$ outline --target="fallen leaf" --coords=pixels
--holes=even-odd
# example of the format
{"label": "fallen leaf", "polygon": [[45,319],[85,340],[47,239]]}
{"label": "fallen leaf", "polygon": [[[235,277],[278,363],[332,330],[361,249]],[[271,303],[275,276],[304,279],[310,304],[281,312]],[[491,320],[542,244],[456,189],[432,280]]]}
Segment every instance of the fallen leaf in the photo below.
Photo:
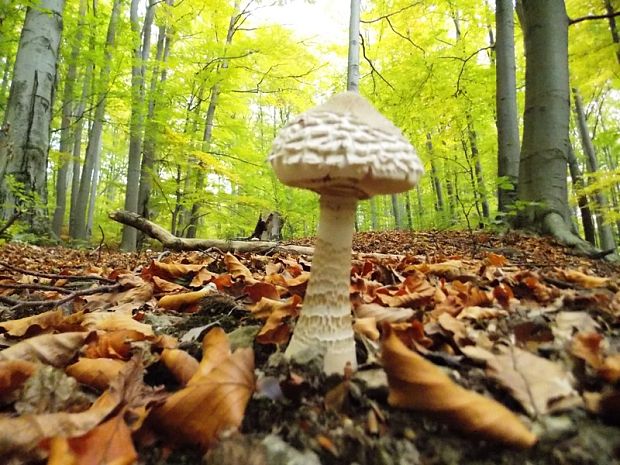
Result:
{"label": "fallen leaf", "polygon": [[356,333],[364,336],[371,340],[375,341],[379,339],[380,335],[379,331],[377,327],[377,322],[374,317],[367,317],[363,318],[355,318],[353,325],[353,329]]}
{"label": "fallen leaf", "polygon": [[487,319],[492,319],[508,315],[506,311],[501,309],[489,307],[470,306],[462,309],[459,313],[456,318],[460,320],[461,319],[470,319],[475,321]]}
{"label": "fallen leaf", "polygon": [[89,343],[83,351],[84,356],[90,358],[115,358],[124,360],[128,360],[131,356],[132,342],[145,340],[146,335],[141,332],[133,330],[118,330],[105,332],[101,331],[97,333],[96,338]]}
{"label": "fallen leaf", "polygon": [[165,292],[169,293],[176,292],[186,292],[188,289],[182,285],[168,281],[157,276],[153,276],[153,281],[157,289],[161,292]]}
{"label": "fallen leaf", "polygon": [[555,404],[560,401],[563,408],[566,404],[579,405],[580,401],[578,394],[573,387],[573,378],[570,372],[566,371],[561,365],[516,347],[504,348],[502,354],[494,354],[493,358],[487,360],[487,371],[488,375],[499,382],[523,407],[532,416],[550,413],[556,410]]}
{"label": "fallen leaf", "polygon": [[205,297],[215,293],[211,287],[204,287],[202,290],[177,294],[171,294],[161,297],[158,303],[159,307],[169,310],[178,310],[183,307],[193,305],[198,303]]}
{"label": "fallen leaf", "polygon": [[585,288],[598,288],[607,286],[611,280],[609,278],[603,277],[592,276],[573,269],[569,270],[565,270],[557,269],[556,271],[560,277],[566,281],[577,284]]}
{"label": "fallen leaf", "polygon": [[257,302],[264,298],[275,300],[279,300],[280,295],[275,285],[265,282],[257,281],[249,285],[245,286],[244,290],[252,302]]}
{"label": "fallen leaf", "polygon": [[11,392],[21,387],[26,380],[36,371],[37,367],[35,363],[23,360],[5,360],[0,362],[0,399],[2,398]]}
{"label": "fallen leaf", "polygon": [[405,346],[388,325],[384,325],[384,339],[382,345],[382,360],[388,377],[389,391],[388,403],[393,406],[427,412],[463,431],[489,439],[520,447],[531,447],[537,442],[536,436],[527,429],[517,416],[501,404],[475,392],[467,390],[455,383],[439,368]]}
{"label": "fallen leaf", "polygon": [[7,335],[14,337],[32,336],[32,335],[40,333],[48,329],[57,327],[61,324],[64,318],[63,311],[59,309],[41,313],[28,317],[15,320],[12,320],[0,323],[0,332],[6,331]]}
{"label": "fallen leaf", "polygon": [[110,382],[117,377],[126,364],[126,362],[117,359],[101,358],[94,359],[88,358],[81,358],[75,363],[68,366],[65,370],[68,375],[71,376],[81,383],[95,388],[99,390],[104,390],[109,387]]}
{"label": "fallen leaf", "polygon": [[131,465],[137,462],[138,456],[132,441],[131,431],[123,419],[123,415],[119,414],[91,430],[83,436],[72,438],[57,437],[53,439],[48,461],[48,465],[66,465],[70,463],[82,465]]}
{"label": "fallen leaf", "polygon": [[135,331],[149,337],[154,335],[153,329],[150,325],[138,322],[129,314],[117,312],[94,312],[84,315],[83,326],[88,329],[109,331],[128,330]]}
{"label": "fallen leaf", "polygon": [[374,303],[367,304],[361,304],[354,307],[354,313],[357,318],[361,318],[374,317],[377,323],[385,322],[392,323],[404,322],[410,320],[415,315],[415,311],[409,308],[393,307],[387,307]]}
{"label": "fallen leaf", "polygon": [[198,370],[199,366],[199,362],[195,358],[185,351],[178,349],[163,349],[161,356],[161,361],[172,374],[177,381],[183,386],[191,379]]}
{"label": "fallen leaf", "polygon": [[220,357],[228,351],[228,341],[222,335],[223,331],[218,328],[207,334],[204,354],[212,361],[212,354],[215,360],[205,368],[201,362],[201,369],[192,377],[187,386],[168,397],[163,405],[154,409],[149,418],[153,426],[168,437],[179,442],[199,444],[204,449],[215,442],[222,431],[238,428],[242,421],[246,406],[254,390],[254,358],[252,350],[248,348],[241,349],[221,360]]}
{"label": "fallen leaf", "polygon": [[56,367],[63,367],[74,358],[77,353],[91,334],[91,332],[69,332],[71,333],[48,334],[32,337],[6,349],[0,351],[0,360],[17,360],[38,361]]}
{"label": "fallen leaf", "polygon": [[188,275],[192,275],[201,271],[207,265],[201,264],[191,264],[165,263],[160,261],[154,260],[147,269],[154,277],[159,277],[165,279],[170,279],[183,278]]}
{"label": "fallen leaf", "polygon": [[228,252],[224,257],[224,262],[229,272],[233,278],[244,278],[246,282],[250,283],[255,281],[249,269],[238,260],[235,256]]}

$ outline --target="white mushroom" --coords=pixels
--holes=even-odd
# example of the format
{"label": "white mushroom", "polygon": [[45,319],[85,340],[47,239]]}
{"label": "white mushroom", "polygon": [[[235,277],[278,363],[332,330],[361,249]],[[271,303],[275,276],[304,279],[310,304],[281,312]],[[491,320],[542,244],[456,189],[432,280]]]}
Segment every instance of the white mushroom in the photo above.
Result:
{"label": "white mushroom", "polygon": [[424,170],[412,146],[397,128],[377,111],[369,102],[356,93],[346,92],[334,96],[329,101],[295,118],[280,131],[274,142],[269,159],[278,178],[286,185],[310,189],[320,194],[320,214],[317,239],[310,277],[301,313],[285,355],[292,358],[309,348],[319,348],[324,354],[324,369],[326,373],[342,372],[348,361],[356,368],[356,361],[349,291],[351,263],[351,250],[357,201],[378,194],[390,194],[406,191],[415,185]]}

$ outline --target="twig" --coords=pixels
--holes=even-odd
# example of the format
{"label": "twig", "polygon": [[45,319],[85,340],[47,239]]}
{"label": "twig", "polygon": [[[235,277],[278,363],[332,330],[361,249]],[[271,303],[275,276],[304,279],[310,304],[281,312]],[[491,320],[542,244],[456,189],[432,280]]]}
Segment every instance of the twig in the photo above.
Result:
{"label": "twig", "polygon": [[10,265],[4,262],[0,262],[0,266],[1,266],[9,270],[24,274],[29,275],[45,278],[54,279],[64,279],[72,281],[98,281],[103,282],[109,284],[116,284],[116,281],[108,279],[103,277],[92,275],[67,275],[57,274],[38,272],[27,270]]}
{"label": "twig", "polygon": [[70,294],[75,291],[66,288],[55,286],[51,286],[33,283],[32,284],[16,283],[0,283],[0,288],[13,289],[25,289],[45,291],[53,291],[58,292],[64,294]]}
{"label": "twig", "polygon": [[391,83],[386,80],[383,76],[375,67],[373,63],[367,55],[366,52],[365,42],[363,37],[360,33],[360,42],[362,49],[362,53],[365,60],[367,61],[371,68],[372,72],[377,74],[392,90],[396,90],[395,89]]}
{"label": "twig", "polygon": [[592,15],[571,19],[569,17],[569,25],[571,25],[584,21],[590,20],[607,19],[612,18],[618,16],[620,16],[620,11],[616,11],[608,14],[596,15]]}
{"label": "twig", "polygon": [[11,216],[7,221],[0,229],[0,236],[13,225],[14,222],[22,215],[22,211],[20,210],[15,210]]}
{"label": "twig", "polygon": [[6,297],[0,296],[0,302],[10,305],[12,305],[9,310],[15,311],[27,308],[38,307],[49,307],[60,306],[78,297],[96,294],[98,293],[111,292],[121,287],[121,283],[116,283],[112,285],[105,285],[73,292],[60,299],[36,301],[20,301]]}

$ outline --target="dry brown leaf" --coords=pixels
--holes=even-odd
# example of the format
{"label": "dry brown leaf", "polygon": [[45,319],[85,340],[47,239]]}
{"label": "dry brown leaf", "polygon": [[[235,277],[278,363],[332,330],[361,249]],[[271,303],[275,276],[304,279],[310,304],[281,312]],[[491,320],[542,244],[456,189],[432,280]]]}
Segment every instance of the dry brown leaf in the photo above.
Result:
{"label": "dry brown leaf", "polygon": [[413,275],[408,277],[395,294],[390,294],[388,288],[381,288],[376,290],[376,296],[382,303],[391,307],[409,307],[413,308],[422,306],[432,301],[435,296],[435,287],[430,285],[427,280],[416,275]]}
{"label": "dry brown leaf", "polygon": [[63,367],[72,360],[91,334],[90,332],[70,332],[72,333],[48,334],[36,336],[25,340],[0,352],[0,360],[17,360],[38,361],[56,367]]}
{"label": "dry brown leaf", "polygon": [[191,264],[165,263],[160,261],[154,260],[147,269],[154,277],[159,277],[165,279],[170,279],[183,278],[188,275],[192,275],[201,271],[207,265],[201,264]]}
{"label": "dry brown leaf", "polygon": [[90,358],[114,358],[128,360],[131,356],[131,342],[138,341],[143,341],[146,337],[143,333],[133,330],[120,330],[108,332],[99,332],[94,340],[87,345],[83,352],[84,356]]}
{"label": "dry brown leaf", "polygon": [[617,383],[620,379],[620,354],[617,354],[606,357],[602,365],[598,371],[601,377],[610,383]]}
{"label": "dry brown leaf", "polygon": [[137,462],[138,456],[132,441],[131,431],[123,419],[123,415],[119,414],[80,437],[72,438],[54,438],[51,443],[48,465],[65,465],[72,463],[83,465],[131,465]]}
{"label": "dry brown leaf", "polygon": [[58,309],[19,319],[7,321],[0,324],[0,332],[6,331],[7,335],[14,337],[31,336],[42,332],[48,329],[57,327],[63,322],[64,318],[63,311]]}
{"label": "dry brown leaf", "polygon": [[133,319],[132,315],[118,312],[93,312],[85,315],[83,321],[83,326],[89,329],[111,331],[128,330],[135,331],[149,337],[154,335],[153,329],[150,325],[139,322]]}
{"label": "dry brown leaf", "polygon": [[428,412],[464,431],[492,440],[520,447],[531,447],[537,442],[536,436],[527,429],[517,416],[501,404],[475,392],[467,390],[455,383],[439,368],[405,346],[388,325],[384,325],[384,340],[382,344],[382,360],[388,377],[389,389],[388,403],[393,406],[418,410]]}
{"label": "dry brown leaf", "polygon": [[284,301],[271,299],[263,297],[258,303],[251,308],[251,311],[254,318],[261,319],[268,319],[272,313],[276,313],[286,314],[289,316],[295,316],[298,311],[298,307],[300,304],[302,299],[297,295],[293,295],[292,297]]}
{"label": "dry brown leaf", "polygon": [[177,311],[183,307],[197,304],[205,297],[215,293],[213,289],[209,287],[206,287],[198,291],[187,292],[180,294],[172,294],[163,296],[158,303],[159,307],[169,310],[177,310]]}
{"label": "dry brown leaf", "polygon": [[377,323],[384,322],[393,323],[404,322],[410,320],[415,315],[415,311],[409,308],[391,307],[387,307],[374,303],[370,303],[368,304],[363,304],[359,305],[354,308],[354,313],[357,318],[361,318],[374,317]]}
{"label": "dry brown leaf", "polygon": [[266,298],[274,300],[278,300],[280,296],[279,292],[274,284],[258,281],[257,281],[244,287],[244,290],[252,302],[259,302],[262,298]]}
{"label": "dry brown leaf", "polygon": [[203,355],[198,367],[193,376],[187,381],[188,385],[194,382],[194,378],[202,378],[209,374],[210,371],[231,356],[231,352],[228,337],[225,332],[221,327],[215,327],[204,336],[202,343],[202,347]]}
{"label": "dry brown leaf", "polygon": [[470,319],[475,321],[480,320],[497,318],[501,316],[505,316],[509,314],[504,310],[496,308],[488,307],[473,306],[469,306],[462,309],[459,313],[456,318],[459,319]]}
{"label": "dry brown leaf", "polygon": [[185,351],[178,349],[164,349],[161,355],[161,360],[166,367],[180,384],[184,386],[194,375],[198,371],[199,363],[195,358]]}
{"label": "dry brown leaf", "polygon": [[255,281],[249,269],[238,260],[235,256],[228,252],[224,257],[224,262],[229,272],[233,278],[238,278],[243,277],[246,282],[250,283]]}
{"label": "dry brown leaf", "polygon": [[557,410],[556,405],[560,400],[562,409],[567,405],[579,405],[580,399],[573,387],[573,376],[559,364],[538,356],[516,347],[504,348],[504,352],[487,360],[487,371],[488,375],[498,381],[523,407],[532,416],[549,413]]}
{"label": "dry brown leaf", "polygon": [[107,389],[112,381],[117,377],[126,364],[126,362],[117,359],[101,358],[94,359],[88,358],[81,358],[75,363],[68,366],[65,370],[66,373],[74,378],[81,383],[95,388],[101,390]]}
{"label": "dry brown leaf", "polygon": [[580,332],[574,335],[570,348],[570,352],[575,356],[585,361],[590,366],[598,370],[602,366],[604,359],[601,344],[603,341],[603,336],[595,332]]}
{"label": "dry brown leaf", "polygon": [[593,276],[589,275],[573,269],[565,270],[557,269],[558,275],[566,281],[577,284],[585,288],[598,288],[607,286],[610,282],[610,278]]}
{"label": "dry brown leaf", "polygon": [[88,410],[78,413],[68,413],[64,412],[34,415],[26,415],[15,418],[0,418],[0,456],[10,456],[14,454],[23,454],[37,447],[43,439],[50,438],[57,436],[71,437],[83,435],[94,428],[118,406],[122,398],[118,390],[110,389],[103,393]]}
{"label": "dry brown leaf", "polygon": [[23,384],[37,369],[37,365],[32,362],[21,360],[5,360],[0,362],[0,399],[16,389],[20,388]]}
{"label": "dry brown leaf", "polygon": [[353,325],[353,329],[355,332],[364,336],[371,340],[375,341],[379,339],[380,335],[379,331],[377,327],[377,320],[373,317],[367,317],[363,318],[355,318]]}
{"label": "dry brown leaf", "polygon": [[164,279],[157,276],[153,276],[153,282],[158,290],[161,292],[165,292],[169,293],[174,292],[185,292],[189,290],[187,288],[181,285]]}
{"label": "dry brown leaf", "polygon": [[[162,406],[155,408],[149,417],[153,426],[171,439],[184,443],[194,443],[206,448],[216,440],[221,432],[238,428],[242,421],[246,406],[254,390],[254,357],[251,349],[243,348],[225,358],[201,373],[197,372],[186,387],[171,395]],[[205,355],[215,354],[215,358],[229,351],[227,338],[222,337],[219,327],[215,335],[211,336],[215,329],[205,336],[207,340],[206,347],[210,354]]]}
{"label": "dry brown leaf", "polygon": [[214,278],[214,274],[208,271],[206,267],[203,267],[193,278],[190,283],[189,286],[193,288],[202,287],[211,282]]}
{"label": "dry brown leaf", "polygon": [[485,258],[485,262],[493,266],[500,267],[505,266],[508,261],[503,255],[496,254],[491,252],[489,252]]}

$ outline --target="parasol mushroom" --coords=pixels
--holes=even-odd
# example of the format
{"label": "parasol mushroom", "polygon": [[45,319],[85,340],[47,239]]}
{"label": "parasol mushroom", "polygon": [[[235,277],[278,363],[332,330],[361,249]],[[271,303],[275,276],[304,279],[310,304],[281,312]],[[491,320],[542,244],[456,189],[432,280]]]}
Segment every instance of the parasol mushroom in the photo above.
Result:
{"label": "parasol mushroom", "polygon": [[357,201],[379,194],[391,194],[405,191],[415,186],[424,169],[414,149],[399,129],[383,116],[366,100],[357,93],[345,92],[334,96],[325,103],[298,116],[281,129],[273,144],[269,160],[278,178],[286,185],[312,190],[320,194],[320,217],[311,273],[301,313],[285,355],[293,359],[308,348],[319,349],[324,355],[323,366],[326,373],[342,372],[348,361],[356,368],[356,360],[349,290],[351,266],[351,250]]}

